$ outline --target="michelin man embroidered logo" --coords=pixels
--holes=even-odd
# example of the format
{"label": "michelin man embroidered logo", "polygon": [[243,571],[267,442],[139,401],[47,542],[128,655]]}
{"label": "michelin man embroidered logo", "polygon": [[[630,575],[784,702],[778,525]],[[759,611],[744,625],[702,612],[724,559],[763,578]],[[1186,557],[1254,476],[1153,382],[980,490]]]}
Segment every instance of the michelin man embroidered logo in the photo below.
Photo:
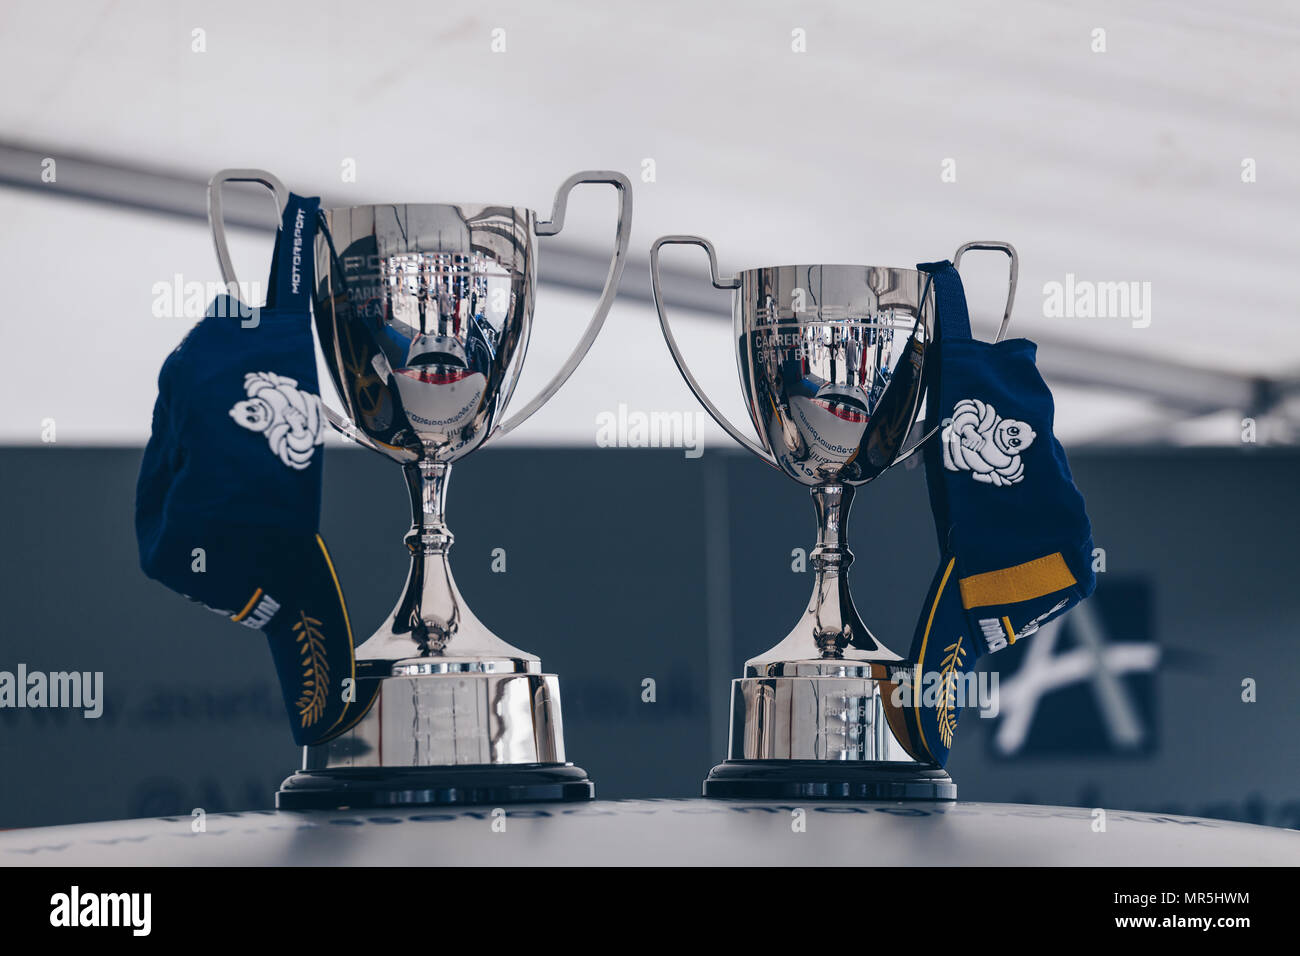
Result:
{"label": "michelin man embroidered logo", "polygon": [[296,470],[303,470],[309,466],[316,446],[323,443],[323,420],[319,396],[299,390],[295,379],[268,372],[256,372],[245,375],[244,385],[248,398],[236,404],[228,413],[241,427],[264,434],[272,450],[284,464]]}
{"label": "michelin man embroidered logo", "polygon": [[974,480],[1000,487],[1017,483],[1023,479],[1024,467],[1020,454],[1032,444],[1037,434],[1024,422],[1001,418],[991,405],[976,399],[962,399],[955,405],[950,423],[945,426],[942,433],[944,467],[949,470],[970,472]]}

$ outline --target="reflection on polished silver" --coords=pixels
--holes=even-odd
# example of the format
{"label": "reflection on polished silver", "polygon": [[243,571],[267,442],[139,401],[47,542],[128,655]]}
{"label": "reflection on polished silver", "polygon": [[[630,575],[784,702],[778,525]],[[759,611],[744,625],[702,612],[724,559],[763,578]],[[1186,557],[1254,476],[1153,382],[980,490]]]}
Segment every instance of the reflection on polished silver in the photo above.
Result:
{"label": "reflection on polished silver", "polygon": [[382,682],[381,696],[366,719],[349,732],[323,745],[306,748],[304,770],[457,765],[563,763],[565,759],[557,677],[543,674],[478,674],[448,674],[433,680],[426,676],[391,676]]}
{"label": "reflection on polished silver", "polygon": [[[609,312],[625,262],[631,226],[631,184],[621,172],[592,171],[575,174],[559,186],[550,220],[539,220],[534,210],[505,205],[433,204],[364,205],[321,210],[314,251],[313,307],[318,338],[344,413],[326,412],[343,435],[403,465],[414,521],[404,540],[412,558],[405,588],[389,620],[356,650],[359,678],[381,680],[378,697],[366,716],[346,735],[307,751],[304,769],[561,763],[565,760],[557,681],[541,671],[540,660],[495,636],[467,607],[452,577],[448,556],[454,538],[444,519],[451,464],[525,421],[562,386],[586,354]],[[536,237],[560,233],[571,189],[581,183],[612,184],[620,198],[614,249],[599,302],[572,355],[539,394],[510,418],[504,417],[520,373],[531,332],[537,279]],[[287,193],[277,179],[260,170],[228,170],[214,176],[208,192],[213,229],[224,281],[234,281],[220,215],[220,186],[227,181],[256,181],[273,190],[282,207]]]}
{"label": "reflection on polished silver", "polygon": [[[856,487],[872,480],[914,451],[904,447],[921,411],[923,368],[934,333],[934,296],[930,275],[919,270],[851,265],[791,265],[745,270],[732,277],[720,274],[713,245],[701,237],[677,235],[657,239],[650,253],[652,288],[665,340],[688,386],[718,424],[758,457],[810,489],[818,523],[817,543],[812,552],[813,590],[807,609],[783,641],[746,663],[744,677],[733,682],[730,761],[847,761],[929,769],[903,745],[909,737],[891,695],[895,682],[910,673],[908,666],[871,634],[856,610],[846,577],[853,558],[847,544],[846,523]],[[757,442],[728,420],[702,390],[678,348],[667,317],[658,263],[663,246],[671,244],[696,245],[706,250],[713,286],[733,292],[733,338],[742,390]],[[1008,316],[1016,279],[1015,250],[1002,243],[971,243],[958,250],[997,248],[1012,257]]]}
{"label": "reflection on polished silver", "polygon": [[884,667],[876,667],[860,677],[794,677],[745,679],[734,681],[729,758],[749,760],[834,760],[912,762],[912,758],[895,737],[886,708],[893,706],[887,696],[893,685]]}

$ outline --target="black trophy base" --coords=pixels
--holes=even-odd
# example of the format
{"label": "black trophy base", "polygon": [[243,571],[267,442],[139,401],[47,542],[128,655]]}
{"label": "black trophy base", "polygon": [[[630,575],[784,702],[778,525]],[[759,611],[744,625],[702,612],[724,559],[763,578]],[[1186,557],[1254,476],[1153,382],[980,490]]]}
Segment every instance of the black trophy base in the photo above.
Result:
{"label": "black trophy base", "polygon": [[756,799],[895,800],[955,800],[957,789],[950,776],[942,768],[864,761],[778,760],[729,760],[713,768],[703,785],[703,796],[710,798]]}
{"label": "black trophy base", "polygon": [[286,779],[275,797],[278,810],[312,810],[489,804],[494,805],[540,802],[568,802],[593,800],[596,788],[584,770],[572,764],[477,765],[421,767],[357,768],[299,771]]}

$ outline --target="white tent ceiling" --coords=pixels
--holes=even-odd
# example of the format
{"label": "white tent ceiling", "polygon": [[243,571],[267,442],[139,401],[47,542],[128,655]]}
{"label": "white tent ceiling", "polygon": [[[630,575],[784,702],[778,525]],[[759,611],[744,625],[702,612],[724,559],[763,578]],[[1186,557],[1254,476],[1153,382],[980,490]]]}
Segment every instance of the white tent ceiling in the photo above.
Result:
{"label": "white tent ceiling", "polygon": [[[694,409],[665,354],[643,296],[645,250],[663,232],[700,232],[716,242],[724,270],[788,261],[908,263],[944,257],[969,238],[1009,239],[1021,251],[1021,283],[1013,329],[1044,341],[1061,366],[1077,355],[1082,379],[1056,391],[1064,436],[1082,441],[1237,442],[1242,407],[1198,418],[1106,377],[1107,356],[1158,358],[1184,367],[1292,383],[1300,374],[1296,297],[1300,258],[1300,120],[1295,65],[1300,13],[1285,3],[1098,3],[687,3],[222,3],[6,5],[0,15],[0,138],[53,158],[80,156],[202,181],[220,166],[271,168],[294,189],[343,202],[497,200],[548,209],[556,184],[577,168],[622,168],[637,180],[632,259],[619,303],[592,357],[554,404],[511,439],[590,442],[595,413],[624,401],[640,409]],[[184,324],[150,317],[151,286],[174,275],[215,280],[215,264],[200,224],[66,198],[33,166],[2,171],[0,246],[8,307],[0,322],[7,352],[25,357],[7,382],[0,441],[35,441],[40,420],[60,408],[61,440],[138,442],[146,433],[154,372]],[[1066,278],[1151,283],[1150,326],[1122,318],[1045,318],[1044,285]],[[527,377],[537,385],[576,337],[586,299],[574,291],[544,294]],[[739,415],[725,325],[687,316],[700,333],[687,344],[698,375]],[[595,190],[576,202],[561,242],[596,253],[613,232],[610,197]],[[986,321],[999,308],[1004,265],[970,259],[971,299]],[[672,261],[704,284],[703,257],[682,249]],[[792,30],[806,30],[806,53],[792,51]],[[1257,182],[1242,182],[1244,159],[1255,160]],[[1106,53],[1092,52],[1095,29],[1105,30]],[[944,161],[955,160],[956,182],[941,181]],[[202,29],[207,52],[192,52],[193,30]],[[356,182],[340,178],[346,160],[355,161]],[[496,29],[504,30],[505,53],[491,50]],[[654,182],[640,179],[647,160],[654,160]]]}

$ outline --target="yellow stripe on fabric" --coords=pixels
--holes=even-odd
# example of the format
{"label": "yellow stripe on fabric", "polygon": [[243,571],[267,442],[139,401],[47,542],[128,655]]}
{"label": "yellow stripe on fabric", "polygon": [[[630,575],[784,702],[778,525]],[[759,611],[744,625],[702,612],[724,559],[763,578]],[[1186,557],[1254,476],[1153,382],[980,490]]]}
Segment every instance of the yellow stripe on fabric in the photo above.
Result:
{"label": "yellow stripe on fabric", "polygon": [[1046,595],[1074,585],[1076,581],[1060,551],[1016,566],[966,577],[958,580],[964,608],[968,609],[1026,601]]}
{"label": "yellow stripe on fabric", "polygon": [[[913,707],[919,712],[921,707],[921,662],[925,660],[925,652],[936,611],[950,576],[955,564],[955,558],[951,558],[946,568],[941,580],[930,609],[923,638],[914,679]],[[921,725],[921,721],[918,716],[917,723],[918,736],[923,747],[932,760],[936,759],[927,742]]]}
{"label": "yellow stripe on fabric", "polygon": [[239,622],[248,616],[254,608],[257,602],[263,593],[262,589],[258,588],[243,609],[237,614],[232,616],[232,621]]}
{"label": "yellow stripe on fabric", "polygon": [[[353,681],[352,688],[356,693],[356,667],[354,638],[351,630],[350,621],[342,589],[326,545],[321,536],[317,534],[315,538],[330,572],[331,578],[335,587],[344,621],[349,644],[350,662],[350,677]],[[331,727],[326,729],[325,733],[331,733],[347,715],[346,707]],[[369,705],[351,726],[359,721],[370,710]]]}

